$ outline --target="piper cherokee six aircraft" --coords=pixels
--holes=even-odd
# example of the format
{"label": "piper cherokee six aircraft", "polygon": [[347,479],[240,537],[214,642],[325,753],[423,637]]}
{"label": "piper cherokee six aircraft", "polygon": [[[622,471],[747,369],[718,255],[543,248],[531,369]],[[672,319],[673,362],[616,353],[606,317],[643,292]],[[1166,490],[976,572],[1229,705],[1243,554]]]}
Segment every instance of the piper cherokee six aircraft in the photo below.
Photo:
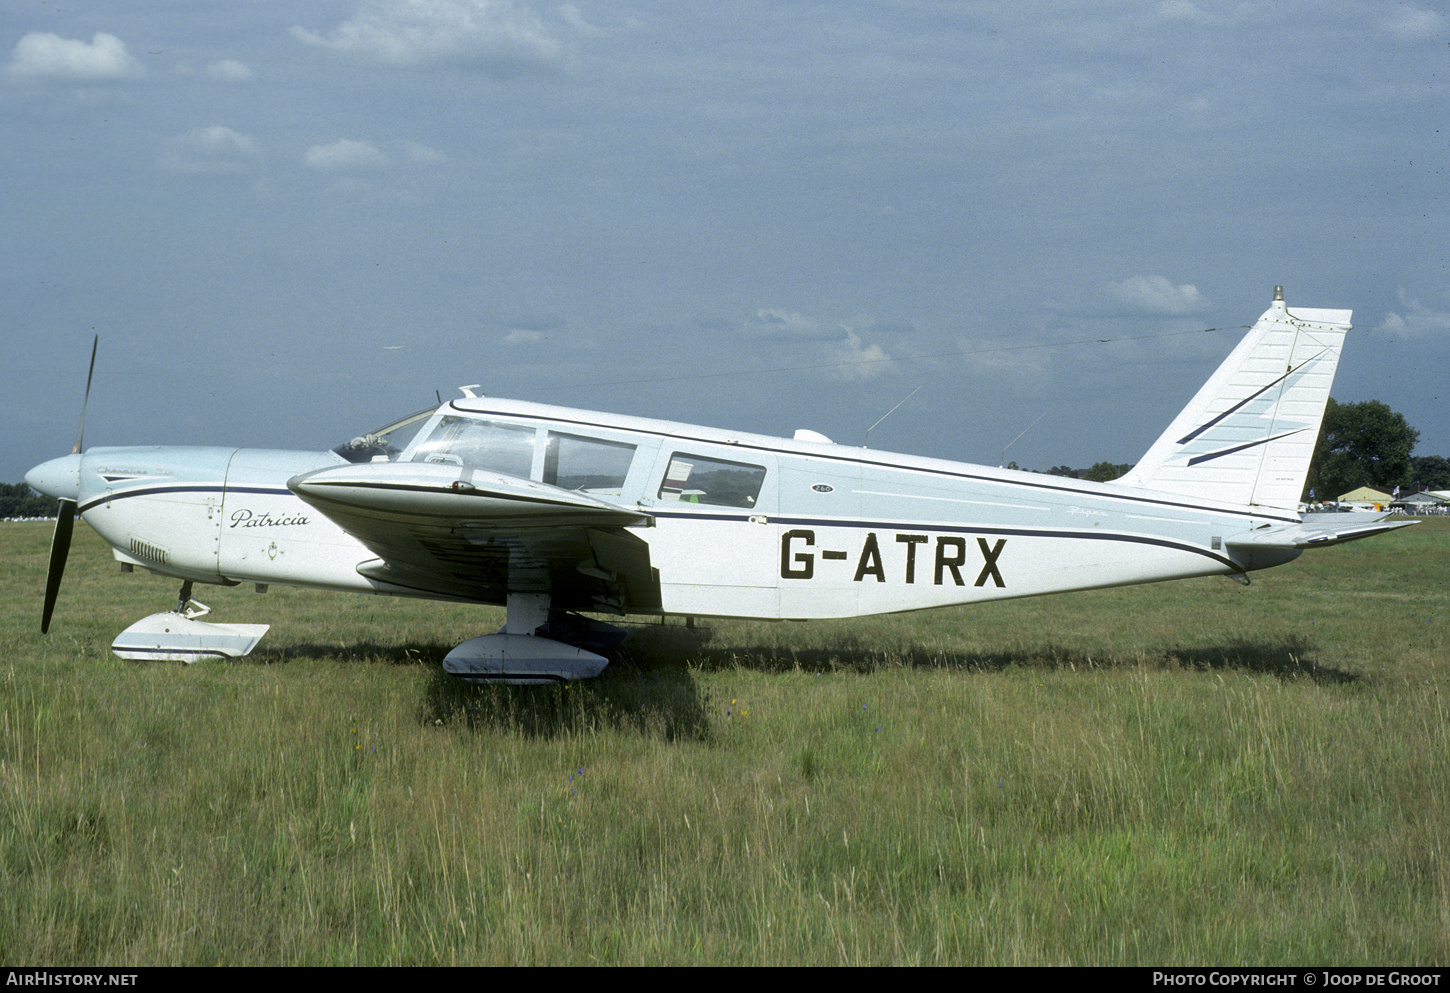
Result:
{"label": "piper cherokee six aircraft", "polygon": [[473,395],[411,415],[323,453],[199,447],[99,447],[48,461],[26,474],[29,485],[61,501],[41,625],[48,630],[76,513],[111,545],[124,570],[139,566],[183,581],[178,604],[123,631],[112,647],[121,658],[185,659],[246,655],[268,627],[203,622],[207,608],[191,599],[192,584],[273,584],[506,605],[505,627],[455,647],[443,668],[465,679],[523,683],[593,677],[608,663],[592,650],[622,639],[622,629],[580,616],[585,613],[799,619],[875,614],[1215,574],[1247,582],[1246,573],[1292,561],[1304,550],[1403,527],[1376,514],[1299,514],[1298,506],[1351,311],[1288,309],[1278,287],[1271,307],[1126,477],[1101,483],[846,447],[808,430],[787,439]]}

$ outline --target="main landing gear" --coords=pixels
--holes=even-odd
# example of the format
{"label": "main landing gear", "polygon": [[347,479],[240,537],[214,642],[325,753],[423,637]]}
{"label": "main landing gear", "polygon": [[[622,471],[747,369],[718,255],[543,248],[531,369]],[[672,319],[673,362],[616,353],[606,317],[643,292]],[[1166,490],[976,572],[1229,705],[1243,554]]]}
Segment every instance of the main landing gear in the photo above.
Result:
{"label": "main landing gear", "polygon": [[471,639],[455,647],[444,659],[444,670],[463,680],[524,685],[594,678],[608,665],[608,659],[582,647],[605,648],[624,640],[624,629],[561,611],[551,611],[548,593],[509,593],[505,626],[497,633]]}

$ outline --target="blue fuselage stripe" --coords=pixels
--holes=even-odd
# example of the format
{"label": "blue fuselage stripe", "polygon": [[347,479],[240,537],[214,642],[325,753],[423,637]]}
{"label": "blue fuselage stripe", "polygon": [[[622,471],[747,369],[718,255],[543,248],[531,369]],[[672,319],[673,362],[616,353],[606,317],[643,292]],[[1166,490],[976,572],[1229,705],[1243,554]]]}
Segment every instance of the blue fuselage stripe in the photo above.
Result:
{"label": "blue fuselage stripe", "polygon": [[180,493],[245,493],[288,496],[292,492],[285,487],[238,486],[227,487],[223,484],[209,483],[207,484],[189,484],[162,486],[140,486],[109,493],[94,499],[79,507],[79,512],[83,513],[96,507],[112,502],[133,497],[152,496]]}

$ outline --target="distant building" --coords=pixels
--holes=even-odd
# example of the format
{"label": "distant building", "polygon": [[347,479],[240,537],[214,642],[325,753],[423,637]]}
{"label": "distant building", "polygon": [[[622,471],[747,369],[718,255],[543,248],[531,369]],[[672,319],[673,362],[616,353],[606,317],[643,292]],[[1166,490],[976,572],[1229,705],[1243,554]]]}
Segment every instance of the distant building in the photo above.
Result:
{"label": "distant building", "polygon": [[1342,506],[1347,504],[1364,509],[1386,509],[1394,498],[1390,492],[1375,487],[1363,486],[1339,496],[1336,501]]}
{"label": "distant building", "polygon": [[1450,499],[1433,492],[1425,492],[1412,494],[1396,500],[1394,506],[1398,509],[1403,509],[1406,513],[1417,515],[1446,513],[1450,506]]}

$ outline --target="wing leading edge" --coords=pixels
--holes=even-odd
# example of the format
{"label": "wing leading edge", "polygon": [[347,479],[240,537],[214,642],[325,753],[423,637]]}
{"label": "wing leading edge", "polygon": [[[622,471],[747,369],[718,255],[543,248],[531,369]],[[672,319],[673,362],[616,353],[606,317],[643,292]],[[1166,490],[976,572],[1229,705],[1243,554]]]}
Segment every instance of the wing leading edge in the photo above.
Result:
{"label": "wing leading edge", "polygon": [[510,592],[549,592],[556,608],[620,613],[657,610],[660,605],[658,573],[651,567],[648,545],[625,528],[653,524],[650,517],[576,491],[490,471],[424,463],[369,463],[318,470],[289,479],[288,488],[360,541],[379,558],[358,565],[358,572],[368,578],[426,593],[503,604]]}

